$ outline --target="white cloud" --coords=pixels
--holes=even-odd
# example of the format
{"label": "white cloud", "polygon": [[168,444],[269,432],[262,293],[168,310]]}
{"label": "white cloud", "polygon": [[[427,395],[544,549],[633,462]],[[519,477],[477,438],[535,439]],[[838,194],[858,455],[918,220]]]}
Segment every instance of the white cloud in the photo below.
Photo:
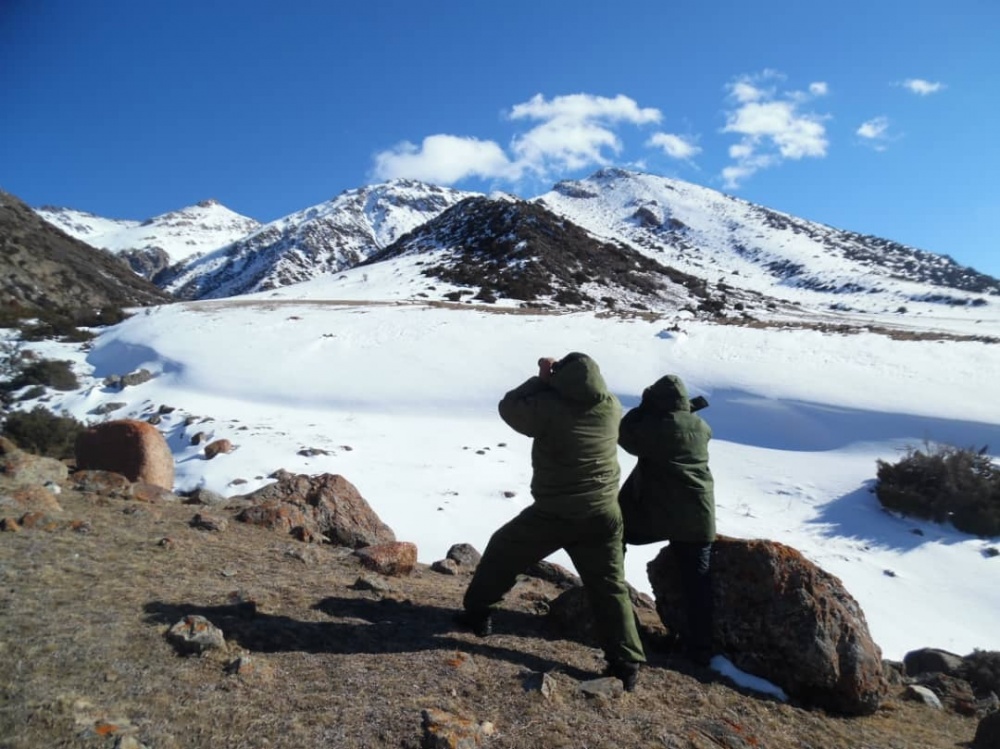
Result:
{"label": "white cloud", "polygon": [[420,147],[408,142],[401,143],[392,149],[376,154],[374,173],[377,179],[410,178],[440,184],[451,184],[468,177],[499,178],[517,178],[518,165],[512,164],[499,145],[494,142],[442,134],[425,137]]}
{"label": "white cloud", "polygon": [[878,139],[884,137],[889,125],[888,119],[883,116],[879,116],[865,122],[857,129],[856,134],[863,138],[870,139]]}
{"label": "white cloud", "polygon": [[513,106],[509,116],[511,120],[537,120],[541,122],[525,134],[514,137],[512,147],[517,165],[542,176],[553,170],[578,170],[589,166],[608,164],[605,152],[621,153],[622,145],[613,127],[619,124],[640,125],[659,122],[662,116],[658,109],[640,108],[634,100],[622,95],[611,98],[582,94],[558,96],[549,101],[539,94],[527,102]]}
{"label": "white cloud", "polygon": [[887,117],[883,116],[878,116],[863,123],[856,131],[856,135],[863,139],[863,142],[878,151],[883,151],[887,148],[889,121]]}
{"label": "white cloud", "polygon": [[827,84],[820,82],[810,84],[809,92],[766,90],[756,85],[758,80],[782,78],[776,71],[766,71],[757,77],[744,76],[729,85],[729,94],[737,106],[727,112],[727,123],[721,132],[741,135],[741,141],[729,147],[729,155],[737,163],[722,170],[722,177],[727,188],[734,188],[761,169],[779,165],[782,161],[825,157],[829,144],[824,123],[825,116],[801,111],[801,106],[810,99],[827,93]]}
{"label": "white cloud", "polygon": [[922,96],[926,96],[940,91],[944,89],[945,85],[939,82],[932,82],[921,79],[908,79],[903,81],[901,85],[914,93]]}
{"label": "white cloud", "polygon": [[640,108],[634,100],[621,94],[613,98],[581,94],[554,97],[551,101],[547,101],[541,94],[536,94],[530,101],[513,106],[510,115],[510,119],[532,119],[546,121],[554,121],[558,120],[582,122],[588,121],[625,122],[633,124],[658,123],[663,115],[655,108]]}
{"label": "white cloud", "polygon": [[673,134],[661,132],[656,132],[646,142],[647,146],[660,148],[666,155],[676,159],[688,160],[700,153],[702,149],[687,138]]}
{"label": "white cloud", "polygon": [[407,141],[375,155],[374,175],[379,179],[406,177],[449,185],[470,177],[515,181],[529,171],[543,177],[553,171],[569,171],[609,164],[609,155],[621,153],[623,146],[615,130],[622,125],[642,125],[659,122],[662,116],[658,109],[641,107],[631,98],[621,95],[612,98],[583,94],[557,96],[550,100],[539,94],[511,108],[507,118],[512,121],[533,120],[539,123],[512,139],[508,154],[497,142],[444,134],[428,136],[419,147]]}

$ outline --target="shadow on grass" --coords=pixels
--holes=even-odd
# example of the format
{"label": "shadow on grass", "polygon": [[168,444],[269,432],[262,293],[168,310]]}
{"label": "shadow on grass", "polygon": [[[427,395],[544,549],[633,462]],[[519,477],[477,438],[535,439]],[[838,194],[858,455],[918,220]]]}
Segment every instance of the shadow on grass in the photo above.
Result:
{"label": "shadow on grass", "polygon": [[285,616],[257,612],[252,604],[205,606],[189,603],[150,602],[144,606],[148,623],[173,625],[187,615],[201,615],[222,630],[227,639],[252,652],[296,652],[350,654],[382,654],[416,652],[428,650],[452,651],[457,650],[487,658],[503,659],[536,672],[558,671],[578,680],[594,679],[598,674],[500,644],[509,635],[553,640],[540,616],[501,609],[494,617],[496,635],[481,639],[464,631],[451,620],[456,610],[396,600],[328,597],[314,604],[312,608],[341,621],[304,621]]}

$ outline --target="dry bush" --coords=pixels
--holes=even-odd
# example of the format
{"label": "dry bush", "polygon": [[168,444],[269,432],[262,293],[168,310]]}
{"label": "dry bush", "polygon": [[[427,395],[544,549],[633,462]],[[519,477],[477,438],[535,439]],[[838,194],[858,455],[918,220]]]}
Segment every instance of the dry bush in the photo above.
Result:
{"label": "dry bush", "polygon": [[13,412],[8,415],[3,425],[3,434],[14,442],[21,449],[40,455],[61,459],[73,458],[76,438],[85,429],[84,425],[72,417],[55,415],[42,406],[37,406],[29,412]]}
{"label": "dry bush", "polygon": [[878,460],[876,493],[882,505],[889,509],[937,522],[951,522],[958,530],[983,536],[1000,535],[1000,470],[986,453],[986,447],[979,451],[938,444],[921,450],[910,447],[903,458],[894,464]]}

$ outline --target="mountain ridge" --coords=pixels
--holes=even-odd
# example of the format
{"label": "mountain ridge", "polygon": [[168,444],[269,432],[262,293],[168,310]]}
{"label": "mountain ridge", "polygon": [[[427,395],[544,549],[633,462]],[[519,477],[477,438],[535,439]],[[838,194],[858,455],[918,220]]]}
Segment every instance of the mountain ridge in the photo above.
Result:
{"label": "mountain ridge", "polygon": [[[483,233],[481,211],[466,211],[466,224],[460,231],[453,216],[447,224],[433,222],[466,198],[505,202],[527,215],[533,203],[568,223],[563,243],[567,265],[558,268],[553,256],[534,272],[547,274],[547,287],[566,286],[566,278],[588,273],[568,266],[581,262],[571,244],[604,243],[614,253],[633,252],[659,265],[674,274],[700,278],[702,287],[719,289],[728,300],[709,312],[736,314],[752,299],[773,305],[801,305],[809,309],[863,314],[894,311],[904,315],[912,305],[972,307],[999,302],[1000,280],[960,265],[950,258],[882,239],[810,221],[688,182],[617,168],[605,168],[584,179],[558,181],[548,193],[526,199],[503,195],[491,197],[410,180],[395,180],[345,191],[335,198],[271,222],[226,245],[192,256],[153,276],[159,286],[184,299],[211,299],[266,291],[411,253],[417,245],[429,251],[437,245],[427,232],[438,229],[467,248],[478,243],[496,248],[496,238]],[[693,300],[662,292],[655,284],[637,295],[635,280],[620,275],[605,287],[548,297],[553,304],[606,306],[609,299],[627,298],[630,306],[658,310],[682,308]],[[470,271],[458,272],[458,263],[474,259],[467,254],[451,258],[450,281],[461,280],[462,294],[483,300],[505,299],[533,305],[537,300],[508,295],[516,268],[508,269],[506,282],[493,275],[500,297]],[[409,250],[386,252],[391,245],[404,240],[411,243]],[[443,292],[454,298],[455,288]]]}

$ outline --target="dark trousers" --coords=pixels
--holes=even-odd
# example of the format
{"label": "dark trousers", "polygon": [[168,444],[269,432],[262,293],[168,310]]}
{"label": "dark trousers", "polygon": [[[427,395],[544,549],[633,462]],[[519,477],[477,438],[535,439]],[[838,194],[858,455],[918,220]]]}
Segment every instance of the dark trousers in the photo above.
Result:
{"label": "dark trousers", "polygon": [[707,653],[712,651],[712,635],[714,623],[714,609],[711,572],[711,543],[671,541],[669,545],[674,557],[686,606],[687,630],[681,632],[682,642],[686,643],[685,647],[697,652]]}
{"label": "dark trousers", "polygon": [[624,575],[622,543],[622,521],[617,505],[585,518],[567,518],[550,515],[532,505],[495,532],[489,541],[464,597],[464,606],[468,611],[481,612],[495,607],[516,582],[517,575],[558,549],[564,549],[572,560],[588,594],[608,662],[645,662],[645,657]]}

